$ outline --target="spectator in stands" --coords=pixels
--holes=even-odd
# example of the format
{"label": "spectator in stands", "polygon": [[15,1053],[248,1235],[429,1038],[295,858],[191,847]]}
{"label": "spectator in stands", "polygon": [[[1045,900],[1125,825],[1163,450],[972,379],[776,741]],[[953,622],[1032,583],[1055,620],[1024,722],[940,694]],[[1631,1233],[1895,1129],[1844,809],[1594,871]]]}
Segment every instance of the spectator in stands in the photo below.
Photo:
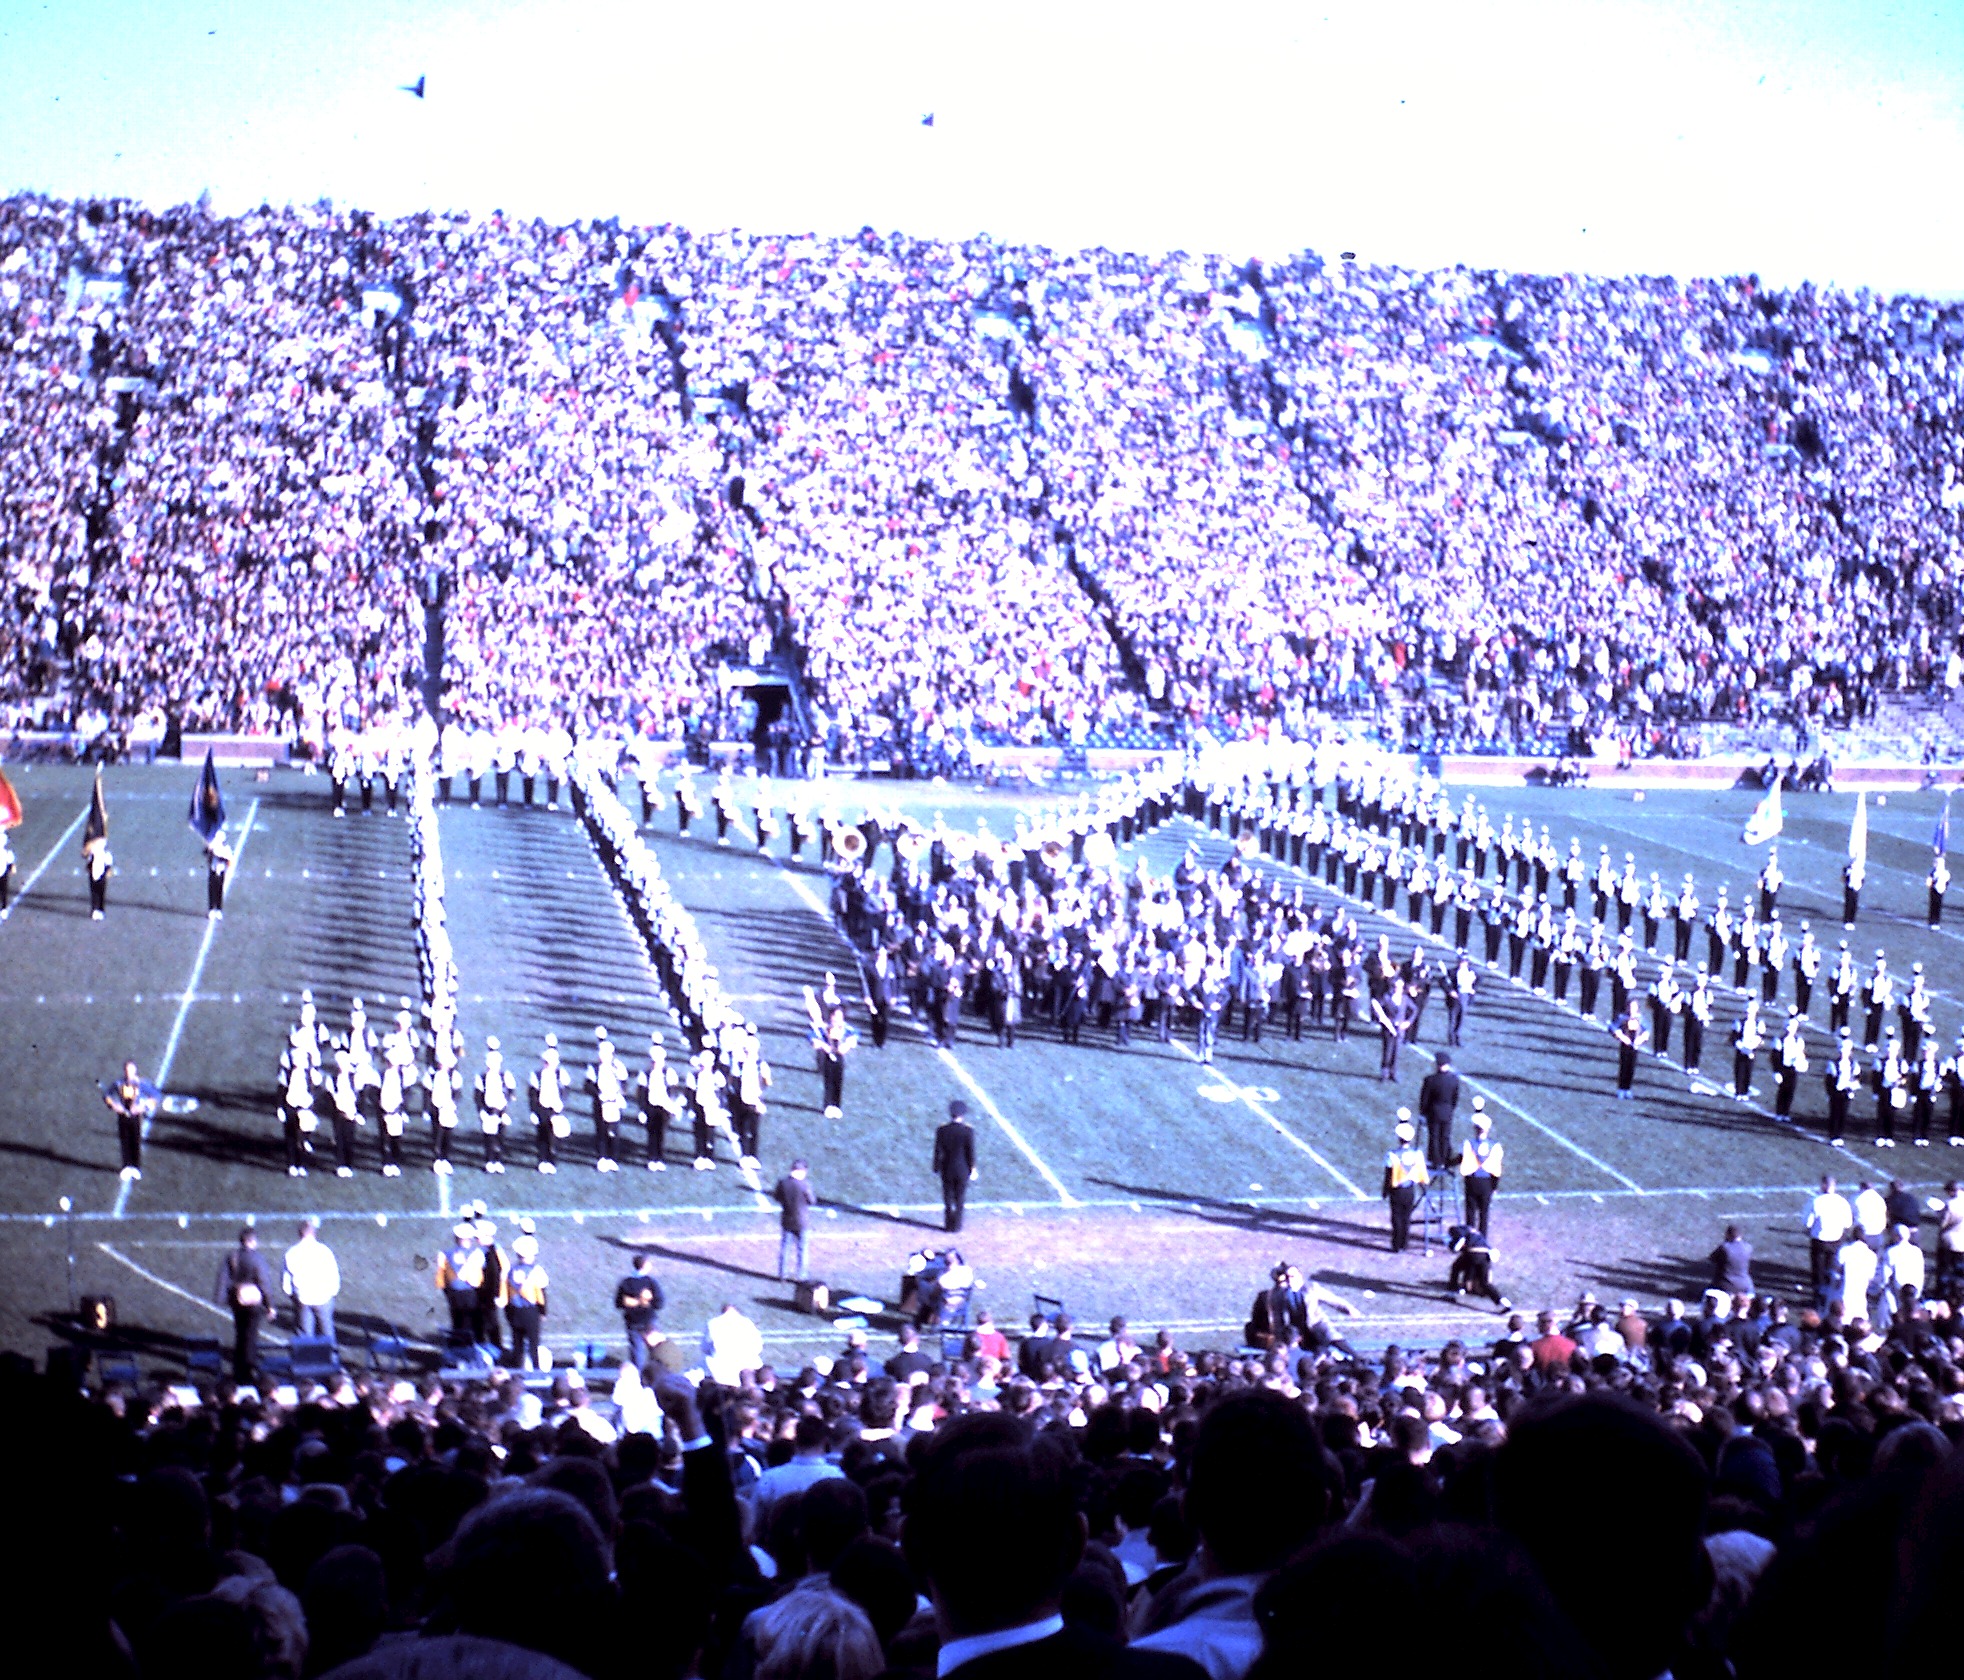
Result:
{"label": "spectator in stands", "polygon": [[1329,1458],[1302,1408],[1280,1394],[1256,1389],[1217,1400],[1201,1420],[1187,1474],[1186,1515],[1200,1537],[1200,1547],[1188,1569],[1154,1596],[1134,1648],[1190,1656],[1215,1680],[1241,1680],[1261,1650],[1261,1631],[1254,1612],[1254,1597],[1267,1578],[1339,1511],[1343,1492],[1341,1474]]}

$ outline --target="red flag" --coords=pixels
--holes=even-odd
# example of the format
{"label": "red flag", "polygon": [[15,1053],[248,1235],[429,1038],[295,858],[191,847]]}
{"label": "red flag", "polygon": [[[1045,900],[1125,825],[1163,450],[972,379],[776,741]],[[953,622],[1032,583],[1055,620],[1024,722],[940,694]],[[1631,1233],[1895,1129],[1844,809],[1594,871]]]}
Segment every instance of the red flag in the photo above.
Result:
{"label": "red flag", "polygon": [[18,794],[4,772],[0,770],[0,829],[13,829],[23,822],[23,810]]}

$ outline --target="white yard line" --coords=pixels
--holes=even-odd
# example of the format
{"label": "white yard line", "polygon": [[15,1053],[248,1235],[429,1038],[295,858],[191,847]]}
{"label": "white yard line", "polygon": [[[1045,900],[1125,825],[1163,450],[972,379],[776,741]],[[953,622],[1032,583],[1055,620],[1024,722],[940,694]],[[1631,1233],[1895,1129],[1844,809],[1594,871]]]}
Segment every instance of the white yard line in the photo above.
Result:
{"label": "white yard line", "polygon": [[[154,1286],[219,1318],[228,1324],[232,1322],[232,1312],[187,1290],[141,1265],[110,1243],[98,1242],[95,1246],[105,1255],[121,1264]],[[285,1345],[286,1338],[280,1334],[268,1331],[264,1338],[276,1345]]]}
{"label": "white yard line", "polygon": [[16,907],[35,886],[84,822],[88,816],[89,806],[85,804],[83,810],[74,818],[14,895],[12,903]]}
{"label": "white yard line", "polygon": [[[183,992],[166,1045],[154,1076],[154,1082],[161,1093],[165,1089],[216,931],[219,923],[208,918],[192,970]],[[242,827],[234,856],[234,875],[251,836],[260,804],[255,797]],[[113,1210],[114,1216],[121,1218],[127,1207],[136,1181],[126,1178],[120,1184]],[[142,1137],[147,1142],[152,1126],[152,1117],[146,1117],[142,1124]]]}
{"label": "white yard line", "polygon": [[[949,1049],[937,1051],[938,1056],[1057,1196],[1059,1205],[1069,1208],[1079,1208],[1085,1204],[1072,1194],[1062,1180],[1038,1154],[1025,1136],[1003,1113],[986,1091]],[[825,924],[838,938],[830,909],[809,887],[799,875],[785,868],[778,859],[770,856],[769,861],[777,874]],[[858,953],[848,948],[857,972]],[[734,825],[752,833],[739,821]]]}
{"label": "white yard line", "polygon": [[1041,1158],[1016,1126],[1010,1122],[986,1091],[960,1063],[952,1052],[944,1048],[937,1052],[938,1057],[983,1108],[997,1126],[1057,1195],[1059,1206],[1076,1209],[1084,1205],[1067,1188],[1058,1176]]}
{"label": "white yard line", "polygon": [[[1279,1120],[1242,1088],[1235,1087],[1236,1100],[1246,1107],[1279,1135],[1311,1159],[1339,1184],[1354,1199],[1369,1200],[1366,1192],[1302,1138]],[[1195,1063],[1208,1066],[1197,1053],[1180,1038],[1169,1040],[1175,1049]],[[1232,1081],[1223,1078],[1223,1083],[1232,1085]]]}
{"label": "white yard line", "polygon": [[1520,1119],[1594,1168],[1622,1185],[1630,1194],[1645,1197],[1651,1193],[1635,1181],[1559,1131],[1537,1118],[1487,1085],[1462,1074],[1462,1082]]}
{"label": "white yard line", "polygon": [[[774,1211],[723,1203],[665,1207],[567,1207],[541,1208],[490,1206],[491,1216],[506,1224],[527,1217],[538,1221],[619,1222],[639,1228],[664,1220],[715,1221],[729,1216],[746,1221]],[[1517,1201],[1615,1200],[1636,1199],[1812,1196],[1819,1184],[1665,1186],[1640,1189],[1535,1189],[1511,1182],[1505,1192]],[[1199,1201],[1172,1197],[1115,1197],[1079,1199],[1072,1211],[1136,1208],[1142,1212],[1244,1212],[1343,1209],[1348,1201],[1330,1196],[1242,1196]],[[147,1210],[119,1217],[106,1210],[78,1211],[73,1216],[78,1223],[118,1223],[130,1226],[213,1224],[233,1228],[249,1223],[265,1225],[295,1216],[293,1209],[237,1211]],[[318,1210],[323,1223],[374,1224],[379,1217],[405,1226],[439,1219],[432,1210],[368,1209]],[[776,1241],[775,1226],[767,1230],[700,1230],[662,1238],[674,1245],[742,1240],[752,1236]],[[969,1201],[968,1209],[1043,1214],[1059,1209],[1054,1201]],[[940,1202],[912,1204],[865,1204],[867,1211],[885,1216],[940,1215]],[[184,1238],[128,1238],[127,1246],[141,1248],[228,1246],[211,1240]],[[0,1225],[36,1225],[50,1229],[63,1217],[54,1213],[0,1212]],[[1944,1177],[1905,1181],[1913,1189],[1937,1188]],[[1946,1158],[1936,1154],[1932,1166]]]}

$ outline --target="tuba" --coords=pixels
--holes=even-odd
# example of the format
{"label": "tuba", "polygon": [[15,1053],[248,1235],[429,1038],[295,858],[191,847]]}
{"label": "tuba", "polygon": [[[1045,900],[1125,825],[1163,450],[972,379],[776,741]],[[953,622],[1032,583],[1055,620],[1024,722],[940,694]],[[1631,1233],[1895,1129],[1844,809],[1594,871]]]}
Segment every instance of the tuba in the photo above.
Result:
{"label": "tuba", "polygon": [[1243,832],[1235,842],[1235,850],[1243,860],[1252,860],[1260,853],[1260,842],[1256,833],[1251,830]]}
{"label": "tuba", "polygon": [[1102,869],[1110,866],[1116,859],[1117,847],[1109,832],[1101,828],[1094,831],[1086,837],[1083,847],[1083,855],[1085,862],[1094,868]]}
{"label": "tuba", "polygon": [[868,849],[866,837],[862,830],[854,826],[841,825],[834,835],[833,848],[839,857],[849,864],[856,864],[864,858]]}
{"label": "tuba", "polygon": [[894,849],[902,860],[910,864],[917,862],[929,853],[930,843],[927,836],[918,829],[909,828],[899,833],[894,842]]}

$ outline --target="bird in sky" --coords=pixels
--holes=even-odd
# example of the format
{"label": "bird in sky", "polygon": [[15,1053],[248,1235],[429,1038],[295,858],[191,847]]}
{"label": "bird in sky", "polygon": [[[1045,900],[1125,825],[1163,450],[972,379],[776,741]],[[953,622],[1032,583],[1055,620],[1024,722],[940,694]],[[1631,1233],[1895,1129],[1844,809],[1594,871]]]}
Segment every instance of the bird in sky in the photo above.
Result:
{"label": "bird in sky", "polygon": [[426,80],[426,75],[420,75],[414,84],[406,84],[400,85],[400,91],[406,91],[411,93],[420,100],[425,98]]}

